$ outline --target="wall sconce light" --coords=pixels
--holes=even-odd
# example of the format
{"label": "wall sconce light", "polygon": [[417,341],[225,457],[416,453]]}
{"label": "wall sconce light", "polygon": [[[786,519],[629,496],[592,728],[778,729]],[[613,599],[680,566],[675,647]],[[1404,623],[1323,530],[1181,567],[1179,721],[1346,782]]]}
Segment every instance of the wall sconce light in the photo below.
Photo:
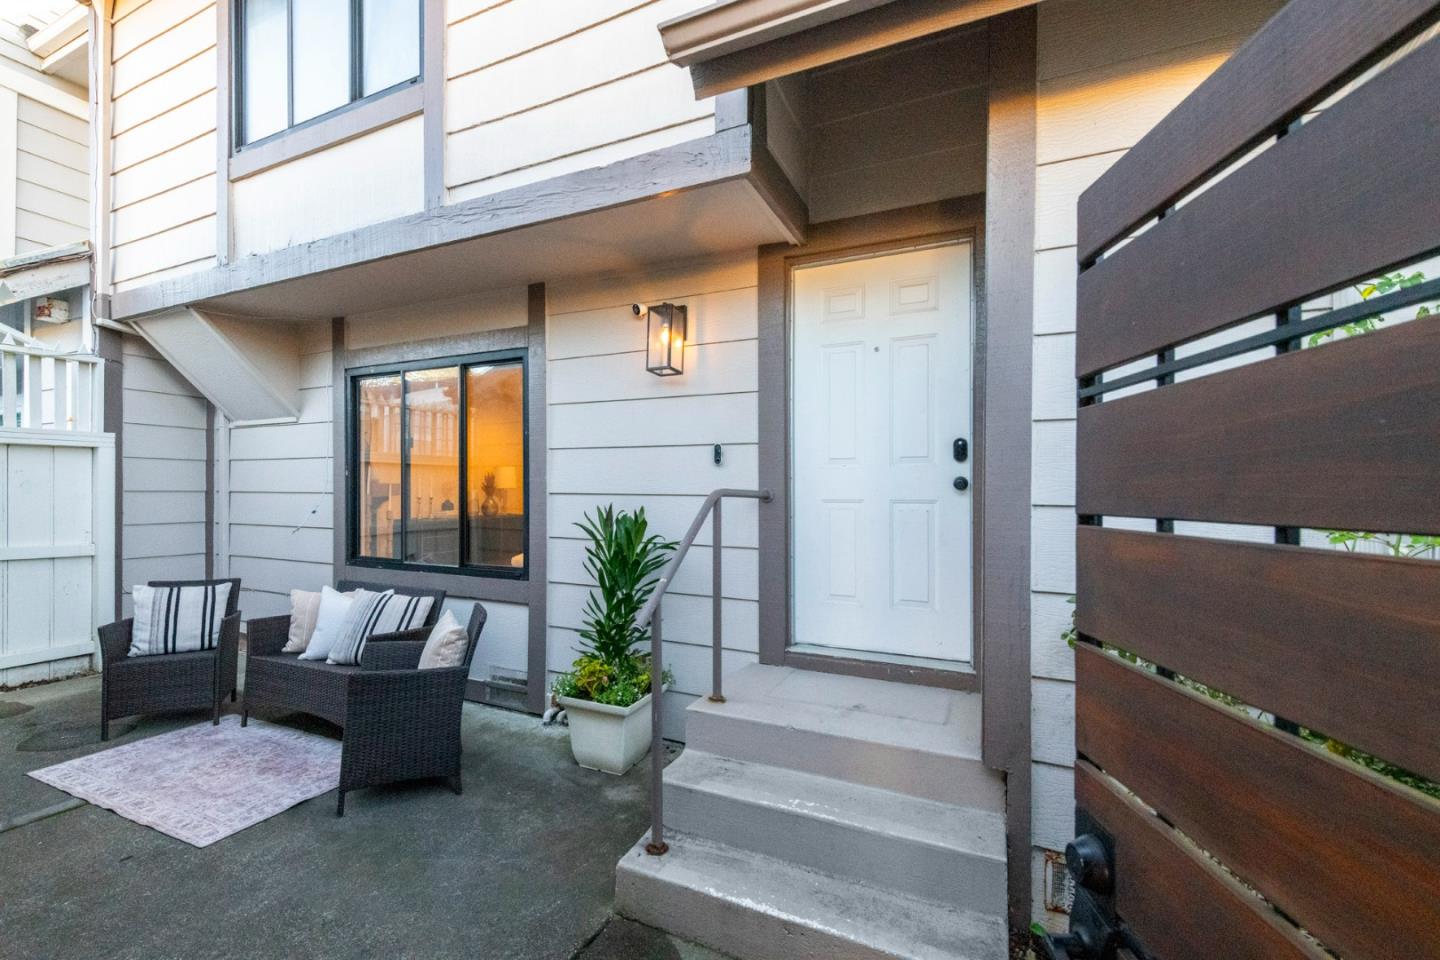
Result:
{"label": "wall sconce light", "polygon": [[647,371],[658,376],[675,376],[683,373],[684,361],[684,351],[687,335],[688,307],[667,302],[653,305],[633,304],[631,309],[638,317],[643,311],[647,321],[647,342],[646,365]]}

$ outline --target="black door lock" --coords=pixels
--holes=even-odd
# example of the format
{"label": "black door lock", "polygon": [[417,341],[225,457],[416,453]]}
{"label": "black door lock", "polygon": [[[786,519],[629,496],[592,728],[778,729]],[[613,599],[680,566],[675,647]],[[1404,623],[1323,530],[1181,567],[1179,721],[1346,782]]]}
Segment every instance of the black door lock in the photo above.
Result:
{"label": "black door lock", "polygon": [[956,438],[953,442],[952,452],[955,462],[966,462],[969,453],[967,440],[964,438]]}
{"label": "black door lock", "polygon": [[968,489],[970,485],[969,481],[966,477],[958,476],[953,481],[954,488],[958,491],[964,491]]}

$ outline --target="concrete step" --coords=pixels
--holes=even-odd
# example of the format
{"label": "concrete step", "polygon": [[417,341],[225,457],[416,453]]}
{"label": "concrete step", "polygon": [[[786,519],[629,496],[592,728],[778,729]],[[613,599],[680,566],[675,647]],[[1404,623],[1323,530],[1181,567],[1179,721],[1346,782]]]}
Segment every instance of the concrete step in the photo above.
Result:
{"label": "concrete step", "polygon": [[1005,820],[1001,813],[950,804],[783,768],[720,757],[691,747],[665,770],[666,825],[677,831],[891,890],[997,915],[1005,911]]}
{"label": "concrete step", "polygon": [[617,907],[622,914],[745,960],[1005,960],[1008,947],[1003,916],[976,913],[825,874],[783,861],[679,833],[669,836],[670,852],[658,857],[645,854],[643,839],[619,861],[616,883]]}
{"label": "concrete step", "polygon": [[980,745],[980,698],[977,694],[764,665],[749,665],[726,678],[726,703],[714,703],[702,698],[687,708],[686,745],[712,754],[839,779],[932,800],[1002,813],[1005,789],[1002,778],[982,764]]}

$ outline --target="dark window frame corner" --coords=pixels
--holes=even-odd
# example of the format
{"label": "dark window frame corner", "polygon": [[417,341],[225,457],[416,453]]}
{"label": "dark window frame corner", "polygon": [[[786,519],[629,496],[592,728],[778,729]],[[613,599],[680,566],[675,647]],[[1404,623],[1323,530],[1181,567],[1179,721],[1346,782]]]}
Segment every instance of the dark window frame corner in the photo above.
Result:
{"label": "dark window frame corner", "polygon": [[273,167],[423,113],[427,75],[426,40],[429,29],[444,29],[444,23],[430,24],[428,0],[414,0],[418,8],[417,75],[363,95],[362,18],[363,0],[348,0],[350,15],[349,101],[299,123],[294,122],[293,0],[286,0],[286,66],[289,77],[286,93],[287,126],[250,142],[245,139],[245,0],[232,0],[228,9],[229,63],[221,63],[227,102],[219,106],[229,118],[229,153],[224,174],[233,182]]}
{"label": "dark window frame corner", "polygon": [[[344,425],[344,516],[335,518],[344,528],[343,564],[345,568],[389,570],[429,578],[462,578],[461,582],[476,585],[490,581],[503,595],[512,592],[503,585],[513,583],[517,589],[530,582],[533,563],[531,540],[534,510],[531,498],[533,462],[530,402],[532,394],[531,361],[528,347],[517,346],[452,355],[375,363],[343,369]],[[449,565],[364,556],[359,553],[359,385],[362,380],[378,376],[399,375],[418,370],[428,370],[456,366],[460,385],[458,429],[459,503],[456,522],[463,536],[459,548],[460,563]],[[486,365],[519,366],[521,377],[522,455],[521,460],[523,503],[521,537],[525,547],[525,564],[519,568],[465,562],[464,528],[468,520],[469,481],[465,448],[468,435],[468,410],[465,372],[468,368]],[[408,513],[408,474],[402,457],[401,473],[406,492],[401,495],[404,508]]]}

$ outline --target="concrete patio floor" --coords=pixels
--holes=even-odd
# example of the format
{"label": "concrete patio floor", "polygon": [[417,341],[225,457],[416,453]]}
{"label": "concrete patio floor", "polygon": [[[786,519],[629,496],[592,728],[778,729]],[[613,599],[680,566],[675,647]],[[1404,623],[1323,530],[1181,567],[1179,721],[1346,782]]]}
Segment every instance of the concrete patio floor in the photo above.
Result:
{"label": "concrete patio floor", "polygon": [[[25,773],[102,748],[98,738],[99,679],[91,677],[0,693],[0,951],[7,960],[265,958],[482,958],[498,960],[721,960],[719,955],[612,915],[614,864],[647,826],[648,763],[620,779],[576,767],[563,729],[544,728],[533,718],[467,703],[463,716],[465,795],[426,782],[351,793],[344,819],[335,817],[332,791],[201,850],[35,781]],[[121,744],[207,719],[193,713],[114,722],[111,744]],[[289,717],[288,722],[339,735],[321,722]]]}

